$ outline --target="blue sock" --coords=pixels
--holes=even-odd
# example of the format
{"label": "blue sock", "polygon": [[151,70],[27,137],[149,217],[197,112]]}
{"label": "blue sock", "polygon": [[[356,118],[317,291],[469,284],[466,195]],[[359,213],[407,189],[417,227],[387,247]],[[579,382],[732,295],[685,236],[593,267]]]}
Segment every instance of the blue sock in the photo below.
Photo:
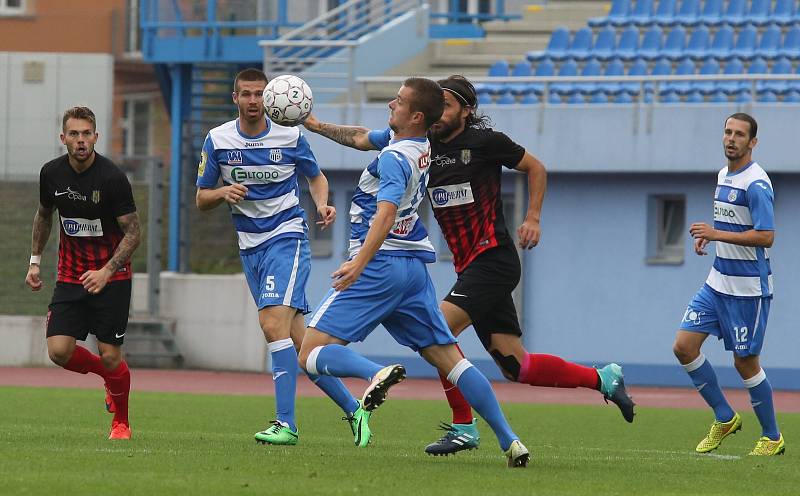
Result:
{"label": "blue sock", "polygon": [[489,382],[484,375],[467,360],[463,358],[447,376],[448,380],[457,386],[467,401],[490,426],[497,436],[501,449],[505,451],[518,436],[515,435],[503,414]]}
{"label": "blue sock", "polygon": [[701,352],[698,358],[688,364],[683,365],[699,393],[713,410],[717,421],[722,422],[727,422],[732,419],[735,413],[728,403],[721,390],[718,384],[717,377],[713,368]]}
{"label": "blue sock", "polygon": [[318,387],[342,409],[347,416],[351,416],[359,407],[357,399],[352,395],[339,378],[327,375],[316,375],[307,373],[312,382]]}
{"label": "blue sock", "polygon": [[773,400],[773,391],[771,385],[766,376],[762,368],[759,373],[749,379],[744,380],[744,384],[748,389],[750,396],[753,409],[762,427],[762,435],[773,440],[778,440],[780,436],[780,432],[777,425],[774,409]]}
{"label": "blue sock", "polygon": [[289,428],[296,432],[295,414],[296,381],[299,367],[297,353],[291,338],[288,338],[268,343],[268,348],[271,354],[276,403],[276,419],[280,422],[288,424]]}
{"label": "blue sock", "polygon": [[306,364],[309,371],[315,375],[329,375],[337,377],[359,377],[369,381],[383,366],[369,360],[347,347],[337,344],[329,344],[313,349],[310,353]]}

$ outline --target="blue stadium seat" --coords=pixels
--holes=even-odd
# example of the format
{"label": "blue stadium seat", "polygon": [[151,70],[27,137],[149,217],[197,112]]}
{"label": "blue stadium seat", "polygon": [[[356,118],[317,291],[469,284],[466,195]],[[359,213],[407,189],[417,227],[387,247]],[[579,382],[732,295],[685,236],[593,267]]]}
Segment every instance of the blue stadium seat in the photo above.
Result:
{"label": "blue stadium seat", "polygon": [[491,95],[487,92],[482,92],[484,93],[478,93],[478,101],[479,105],[484,105],[493,103]]}
{"label": "blue stadium seat", "polygon": [[569,47],[569,38],[570,34],[568,29],[565,27],[558,27],[553,30],[552,34],[544,53],[551,58],[558,61],[567,57],[567,51]]}
{"label": "blue stadium seat", "polygon": [[763,25],[770,21],[770,9],[772,0],[751,0],[750,8],[747,14],[747,21],[757,25]]}
{"label": "blue stadium seat", "polygon": [[755,25],[748,24],[741,28],[738,34],[737,39],[732,51],[735,55],[747,58],[755,55],[757,32]]}
{"label": "blue stadium seat", "polygon": [[755,57],[750,61],[747,72],[749,74],[764,74],[768,73],[768,67],[767,63],[765,59],[759,57]]}
{"label": "blue stadium seat", "polygon": [[[662,57],[656,60],[651,70],[650,74],[655,76],[672,75],[672,64],[670,60]],[[647,96],[652,94],[654,90],[652,83],[645,83],[645,101],[647,101]],[[661,82],[657,85],[662,93],[668,83]]]}
{"label": "blue stadium seat", "polygon": [[[766,74],[769,72],[767,63],[765,59],[758,57],[756,57],[751,60],[746,74]],[[751,93],[752,83],[749,81],[744,81],[736,92],[734,93],[735,101],[741,103],[750,102],[752,99],[750,93]],[[760,83],[756,85],[757,89],[763,83]]]}
{"label": "blue stadium seat", "polygon": [[523,95],[519,103],[524,104],[537,104],[541,102],[540,96],[533,92],[529,92]]}
{"label": "blue stadium seat", "polygon": [[713,103],[728,103],[728,95],[724,91],[720,90],[716,90],[709,95],[709,101]]}
{"label": "blue stadium seat", "polygon": [[708,53],[711,56],[722,59],[729,57],[733,49],[734,43],[734,31],[732,27],[728,25],[722,25],[716,32],[713,39]]}
{"label": "blue stadium seat", "polygon": [[672,89],[667,89],[662,92],[660,98],[660,102],[668,104],[676,103],[680,103],[680,97],[676,91]]}
{"label": "blue stadium seat", "polygon": [[[681,59],[676,68],[674,74],[677,75],[693,75],[696,71],[695,63],[688,57],[687,58]],[[679,81],[681,82],[668,83],[667,87],[676,91],[680,94],[685,94],[689,92],[692,86],[692,84],[688,81]]]}
{"label": "blue stadium seat", "polygon": [[686,97],[686,101],[690,103],[701,103],[705,101],[703,94],[700,90],[695,89],[688,92]]}
{"label": "blue stadium seat", "polygon": [[581,104],[585,103],[585,101],[584,97],[581,93],[577,92],[575,92],[567,96],[567,103],[570,104]]}
{"label": "blue stadium seat", "polygon": [[516,100],[509,89],[503,89],[499,94],[497,99],[495,103],[500,104],[512,104],[516,103]]}
{"label": "blue stadium seat", "polygon": [[592,27],[601,27],[609,25],[616,26],[621,26],[626,24],[630,6],[631,0],[612,0],[611,7],[607,16],[606,17],[594,18],[588,20],[588,25]]}
{"label": "blue stadium seat", "polygon": [[639,26],[649,25],[652,21],[653,13],[653,0],[636,0],[636,4],[628,16],[628,22],[633,23]]}
{"label": "blue stadium seat", "polygon": [[709,26],[715,26],[722,23],[723,5],[723,0],[706,0],[702,10],[699,16],[699,21],[703,24]]}
{"label": "blue stadium seat", "polygon": [[795,0],[776,0],[776,1],[770,20],[783,26],[793,23],[796,20],[795,15]]}
{"label": "blue stadium seat", "polygon": [[[491,65],[488,71],[488,77],[508,77],[509,73],[509,64],[504,60],[499,60]],[[497,94],[506,89],[506,83],[486,83],[485,88],[492,94]]]}
{"label": "blue stadium seat", "polygon": [[587,27],[583,27],[575,32],[568,50],[568,55],[578,60],[586,60],[589,56],[589,52],[593,44],[593,34],[591,28]]}
{"label": "blue stadium seat", "polygon": [[787,92],[784,96],[783,100],[784,102],[793,103],[800,103],[800,90],[796,90],[794,89]]}
{"label": "blue stadium seat", "polygon": [[[744,66],[741,59],[737,57],[733,57],[726,62],[723,74],[730,75],[739,75],[744,73]],[[728,94],[735,93],[738,89],[742,87],[742,83],[735,81],[720,81],[717,85],[718,91],[722,91]]]}
{"label": "blue stadium seat", "polygon": [[[720,73],[720,67],[718,61],[713,58],[708,58],[701,66],[698,72],[699,75],[716,75]],[[720,81],[702,81],[693,84],[691,89],[699,91],[704,95],[712,93],[719,85]]]}
{"label": "blue stadium seat", "polygon": [[685,54],[695,59],[703,58],[708,54],[710,43],[710,33],[707,27],[703,25],[699,25],[692,32],[686,47]]}
{"label": "blue stadium seat", "polygon": [[749,89],[741,90],[734,94],[734,99],[736,103],[748,103],[752,101],[752,97]]}
{"label": "blue stadium seat", "polygon": [[604,104],[609,102],[608,95],[603,91],[595,91],[590,95],[589,103],[598,104]]}
{"label": "blue stadium seat", "polygon": [[737,26],[747,22],[747,19],[745,14],[746,8],[746,0],[729,0],[728,6],[723,15],[723,22]]}
{"label": "blue stadium seat", "polygon": [[[600,62],[595,59],[589,59],[580,71],[580,76],[600,76],[602,68]],[[590,83],[579,83],[577,86],[577,90],[585,94],[593,94],[601,89],[599,85],[595,82]]]}
{"label": "blue stadium seat", "polygon": [[[533,73],[529,62],[525,61],[521,61],[514,65],[510,75],[513,77],[527,77],[532,76]],[[509,85],[509,88],[512,94],[517,95],[521,95],[528,92],[530,83],[514,83]]]}
{"label": "blue stadium seat", "polygon": [[795,58],[800,57],[800,22],[791,27],[785,34],[782,45],[779,51],[780,56],[781,55]]}
{"label": "blue stadium seat", "polygon": [[770,24],[762,33],[756,53],[758,55],[770,59],[774,58],[778,56],[778,52],[781,46],[781,27],[776,24]]}
{"label": "blue stadium seat", "polygon": [[625,60],[629,60],[635,57],[639,49],[639,30],[635,27],[631,26],[626,28],[622,31],[616,51],[616,54]]}
{"label": "blue stadium seat", "polygon": [[616,30],[612,27],[608,26],[601,29],[597,34],[594,45],[590,51],[590,55],[601,60],[607,60],[613,56],[616,48]]}
{"label": "blue stadium seat", "polygon": [[777,93],[768,89],[764,89],[766,90],[761,90],[757,92],[757,99],[759,102],[772,103],[778,102]]}
{"label": "blue stadium seat", "polygon": [[671,29],[667,36],[661,51],[661,55],[666,56],[674,60],[683,56],[686,48],[686,32],[682,25],[677,25]]}
{"label": "blue stadium seat", "polygon": [[654,15],[652,21],[661,26],[672,26],[677,22],[675,18],[676,12],[676,0],[660,0]]}
{"label": "blue stadium seat", "polygon": [[[555,69],[551,60],[542,60],[536,67],[534,74],[534,76],[543,77],[552,77],[555,73]],[[533,93],[539,95],[543,93],[544,89],[544,83],[532,83],[528,85],[528,93]]]}
{"label": "blue stadium seat", "polygon": [[642,56],[648,59],[653,59],[659,57],[661,53],[663,32],[659,26],[655,25],[649,28],[644,34],[639,50],[638,55]]}
{"label": "blue stadium seat", "polygon": [[547,101],[550,104],[560,104],[562,103],[562,99],[560,94],[551,91],[548,96]]}
{"label": "blue stadium seat", "polygon": [[[784,56],[775,60],[770,70],[770,74],[792,74],[792,64],[790,60]],[[772,80],[768,81],[765,81],[758,87],[763,90],[779,93],[783,93],[789,90],[789,86],[788,81]]]}
{"label": "blue stadium seat", "polygon": [[[630,76],[643,76],[648,74],[648,65],[646,60],[642,58],[638,58],[629,66],[627,74]],[[635,95],[639,93],[642,88],[642,84],[638,82],[632,82],[628,83],[622,83],[623,92]],[[668,73],[670,69],[668,68]]]}
{"label": "blue stadium seat", "polygon": [[700,11],[699,0],[684,0],[680,6],[676,15],[676,22],[685,26],[693,26],[698,24]]}
{"label": "blue stadium seat", "polygon": [[632,95],[627,92],[621,92],[614,95],[614,101],[615,103],[624,104],[628,104],[633,103]]}
{"label": "blue stadium seat", "polygon": [[[568,59],[560,65],[557,76],[577,76],[578,72],[577,65],[573,59]],[[553,93],[568,95],[576,92],[577,91],[573,83],[554,83],[550,85],[550,92]]]}
{"label": "blue stadium seat", "polygon": [[[622,60],[617,57],[606,62],[603,72],[603,76],[623,76],[625,73],[625,68]],[[622,91],[622,86],[620,82],[603,82],[598,85],[598,89],[610,94],[615,94]]]}

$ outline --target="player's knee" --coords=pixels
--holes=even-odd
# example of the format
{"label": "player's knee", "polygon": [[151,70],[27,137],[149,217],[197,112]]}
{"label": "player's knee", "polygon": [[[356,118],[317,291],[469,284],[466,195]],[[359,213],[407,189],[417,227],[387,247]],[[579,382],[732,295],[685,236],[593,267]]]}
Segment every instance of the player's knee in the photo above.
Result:
{"label": "player's knee", "polygon": [[690,346],[680,340],[676,340],[673,344],[673,352],[676,357],[680,363],[688,363],[696,359],[699,353],[699,350],[697,350],[692,346]]}
{"label": "player's knee", "polygon": [[491,350],[491,355],[499,366],[504,377],[509,380],[514,382],[518,382],[521,367],[517,358],[513,355],[504,356],[498,350]]}
{"label": "player's knee", "polygon": [[113,371],[121,364],[122,358],[119,353],[105,353],[101,355],[101,360],[104,368],[109,371]]}
{"label": "player's knee", "polygon": [[308,372],[307,365],[309,354],[309,350],[305,348],[301,347],[298,354],[298,362],[300,367],[306,372]]}
{"label": "player's knee", "polygon": [[51,361],[58,366],[63,367],[68,363],[71,357],[71,351],[64,349],[48,349],[48,354]]}

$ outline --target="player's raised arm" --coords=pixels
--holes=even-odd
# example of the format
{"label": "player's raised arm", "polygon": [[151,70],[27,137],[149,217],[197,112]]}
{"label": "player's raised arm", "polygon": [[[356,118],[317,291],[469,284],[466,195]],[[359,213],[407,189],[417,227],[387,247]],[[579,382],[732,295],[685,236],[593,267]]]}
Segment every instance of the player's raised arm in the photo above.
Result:
{"label": "player's raised arm", "polygon": [[366,128],[357,126],[347,126],[320,122],[313,114],[309,114],[303,123],[307,130],[326,137],[340,144],[363,151],[374,150],[378,149],[372,143],[369,138],[370,130]]}

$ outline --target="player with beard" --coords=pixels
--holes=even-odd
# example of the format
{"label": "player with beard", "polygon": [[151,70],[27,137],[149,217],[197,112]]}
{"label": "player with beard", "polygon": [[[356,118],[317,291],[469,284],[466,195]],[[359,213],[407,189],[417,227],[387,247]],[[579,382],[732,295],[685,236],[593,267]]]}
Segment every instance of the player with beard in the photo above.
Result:
{"label": "player with beard", "polygon": [[[67,370],[83,374],[91,372],[103,378],[106,389],[106,409],[114,414],[109,439],[131,439],[131,431],[128,418],[128,399],[130,387],[130,373],[121,351],[127,326],[131,294],[131,276],[130,257],[140,242],[140,226],[131,188],[126,176],[113,162],[97,153],[94,148],[98,138],[95,114],[88,107],[72,107],[63,114],[61,141],[67,148],[67,153],[45,164],[40,173],[40,203],[33,222],[31,257],[25,283],[35,292],[44,287],[40,277],[41,256],[50,234],[54,209],[58,209],[60,229],[57,280],[47,316],[46,332],[48,353],[51,360]],[[76,344],[76,340],[85,340],[90,332],[96,336],[99,356]]]}
{"label": "player with beard", "polygon": [[732,352],[735,365],[751,398],[751,404],[762,429],[762,435],[749,455],[763,456],[782,455],[785,450],[785,442],[777,424],[774,410],[772,387],[760,365],[759,356],[763,343],[772,295],[773,284],[768,250],[774,242],[774,195],[770,178],[757,162],[752,160],[752,151],[757,143],[757,122],[746,113],[735,113],[725,120],[723,145],[728,164],[719,171],[714,200],[714,227],[704,223],[693,223],[690,228],[696,254],[703,256],[709,242],[716,241],[716,256],[708,278],[686,309],[672,349],[703,398],[712,409],[715,417],[708,434],[696,447],[697,452],[706,453],[716,449],[727,436],[742,429],[742,417],[729,405],[720,388],[714,369],[701,351],[702,344],[710,334],[723,340],[725,349]]}
{"label": "player with beard", "polygon": [[[427,189],[435,217],[453,254],[457,281],[440,306],[452,333],[457,336],[472,324],[481,342],[508,380],[536,386],[571,388],[582,387],[599,390],[606,400],[616,403],[626,421],[633,422],[634,404],[625,389],[621,367],[613,363],[599,369],[568,362],[558,356],[527,352],[520,338],[522,333],[512,296],[521,276],[520,258],[506,226],[501,199],[501,182],[502,166],[527,174],[528,192],[528,209],[524,220],[517,230],[520,249],[531,249],[538,244],[540,237],[540,216],[546,185],[546,170],[541,162],[504,134],[490,129],[487,116],[476,114],[478,103],[474,86],[463,76],[454,75],[439,81],[444,91],[445,109],[441,118],[430,130],[432,157]],[[452,424],[442,423],[441,428],[446,431],[442,438],[426,447],[426,452],[433,455],[446,455],[478,447],[480,439],[471,407],[457,387],[440,374],[440,378],[453,414]]]}

